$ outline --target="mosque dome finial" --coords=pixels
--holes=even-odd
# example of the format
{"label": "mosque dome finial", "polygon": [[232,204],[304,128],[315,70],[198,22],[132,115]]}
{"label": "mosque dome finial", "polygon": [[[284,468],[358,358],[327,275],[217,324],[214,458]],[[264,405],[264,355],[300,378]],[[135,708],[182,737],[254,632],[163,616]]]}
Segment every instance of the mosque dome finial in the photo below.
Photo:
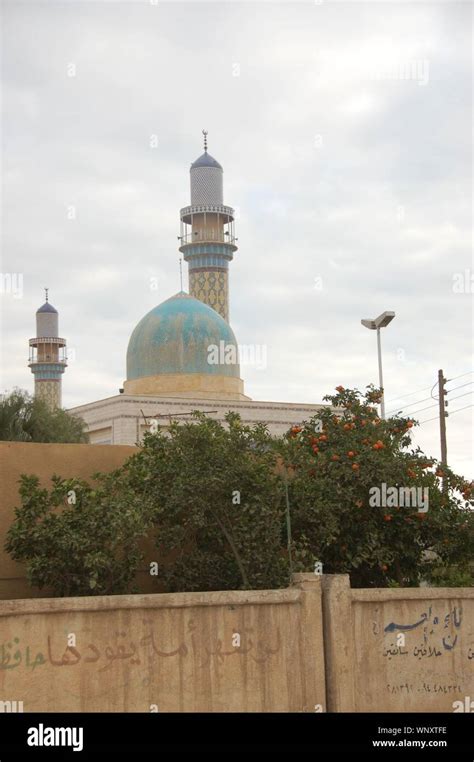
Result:
{"label": "mosque dome finial", "polygon": [[198,159],[193,162],[191,166],[191,170],[198,168],[204,167],[216,169],[222,172],[223,169],[219,162],[211,156],[208,152],[208,148],[207,141],[208,131],[203,129],[202,133],[204,137],[204,152]]}
{"label": "mosque dome finial", "polygon": [[53,313],[57,314],[57,311],[52,304],[49,303],[49,288],[44,287],[45,295],[45,303],[37,310],[37,314],[40,313]]}

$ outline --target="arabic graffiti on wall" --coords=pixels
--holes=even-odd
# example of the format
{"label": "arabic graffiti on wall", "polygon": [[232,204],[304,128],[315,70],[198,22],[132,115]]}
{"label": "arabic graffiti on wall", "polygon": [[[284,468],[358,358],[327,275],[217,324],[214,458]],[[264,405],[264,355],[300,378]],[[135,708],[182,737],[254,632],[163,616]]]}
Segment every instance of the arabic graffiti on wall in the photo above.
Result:
{"label": "arabic graffiti on wall", "polygon": [[97,672],[103,672],[113,667],[114,663],[127,661],[131,665],[139,665],[148,659],[176,657],[185,658],[190,654],[198,658],[199,667],[205,667],[212,663],[218,666],[228,657],[249,655],[250,659],[259,664],[264,664],[280,651],[281,644],[279,627],[275,629],[273,644],[259,638],[255,643],[252,637],[253,628],[239,630],[239,638],[229,637],[229,648],[225,648],[222,639],[218,639],[210,645],[204,644],[201,648],[196,642],[196,624],[191,618],[187,624],[187,634],[183,641],[170,650],[166,650],[159,644],[149,620],[141,620],[144,627],[144,634],[135,640],[130,639],[127,632],[119,631],[114,633],[114,643],[100,646],[95,642],[82,642],[79,635],[77,640],[81,647],[67,645],[64,649],[58,638],[48,633],[45,646],[41,650],[33,649],[31,645],[23,645],[19,637],[3,642],[0,647],[0,670],[11,670],[24,667],[33,671],[46,664],[56,667],[71,667],[80,664],[97,664]]}
{"label": "arabic graffiti on wall", "polygon": [[[452,651],[458,643],[458,636],[462,623],[462,609],[456,606],[452,607],[446,614],[439,616],[433,613],[431,605],[428,610],[424,612],[413,622],[407,623],[391,622],[384,627],[384,634],[395,634],[395,638],[383,648],[383,656],[389,660],[393,657],[411,655],[419,660],[432,657],[441,657],[447,651]],[[406,645],[405,638],[405,633],[415,633],[417,642]],[[468,652],[468,659],[472,659],[474,655],[474,649],[470,648]]]}

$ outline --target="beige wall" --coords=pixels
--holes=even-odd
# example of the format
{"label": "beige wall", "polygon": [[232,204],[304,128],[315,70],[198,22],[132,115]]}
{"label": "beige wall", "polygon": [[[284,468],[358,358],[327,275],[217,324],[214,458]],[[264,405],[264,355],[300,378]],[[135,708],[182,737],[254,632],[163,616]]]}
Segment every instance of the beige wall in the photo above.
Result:
{"label": "beige wall", "polygon": [[121,446],[74,444],[49,444],[10,442],[0,442],[0,599],[33,597],[47,594],[47,591],[40,591],[30,588],[26,580],[25,569],[23,565],[13,561],[4,549],[5,536],[14,519],[14,509],[20,505],[18,490],[18,481],[22,473],[38,475],[42,487],[51,487],[51,475],[56,474],[66,478],[75,476],[87,479],[94,473],[100,471],[111,471],[118,467],[131,455],[136,452],[136,448],[131,446]]}
{"label": "beige wall", "polygon": [[179,413],[179,420],[190,420],[192,410],[206,411],[207,416],[223,423],[227,412],[232,411],[238,413],[245,424],[251,425],[257,422],[264,422],[272,435],[283,435],[292,426],[310,418],[317,414],[318,410],[328,407],[327,405],[307,405],[296,403],[290,403],[223,400],[206,397],[180,397],[175,394],[169,397],[137,396],[120,394],[110,398],[93,402],[70,409],[71,413],[80,416],[86,423],[93,444],[98,439],[111,439],[111,444],[122,444],[135,445],[140,434],[140,427],[144,424],[143,414],[148,420],[155,417],[166,424]]}
{"label": "beige wall", "polygon": [[321,591],[320,579],[312,575],[298,575],[295,587],[286,590],[167,594],[11,601],[0,601],[1,662],[0,667],[0,701],[23,701],[24,711],[106,711],[149,712],[154,704],[160,712],[179,711],[315,711],[315,704],[325,710],[325,685],[322,640]]}
{"label": "beige wall", "polygon": [[326,575],[323,579],[324,630],[329,711],[374,711],[452,712],[454,701],[464,701],[466,697],[474,698],[474,588],[460,588],[350,589],[347,575]]}
{"label": "beige wall", "polygon": [[[283,711],[454,712],[454,702],[467,703],[474,695],[473,674],[474,643],[473,624],[473,589],[350,590],[347,575],[295,575],[293,587],[284,590],[165,594],[0,601],[0,701],[23,701],[24,711],[234,711]],[[404,627],[405,646],[395,642]]]}
{"label": "beige wall", "polygon": [[218,375],[212,375],[204,373],[166,373],[124,381],[125,395],[156,395],[165,397],[170,395],[174,395],[183,398],[193,398],[197,395],[201,395],[209,399],[246,401],[250,399],[244,395],[244,384],[242,379],[230,376]]}

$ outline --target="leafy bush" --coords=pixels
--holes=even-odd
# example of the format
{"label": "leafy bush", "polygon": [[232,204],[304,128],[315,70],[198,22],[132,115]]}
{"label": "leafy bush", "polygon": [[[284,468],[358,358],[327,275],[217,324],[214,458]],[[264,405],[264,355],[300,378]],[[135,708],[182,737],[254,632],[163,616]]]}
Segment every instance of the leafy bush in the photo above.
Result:
{"label": "leafy bush", "polygon": [[81,419],[70,414],[64,409],[58,408],[51,410],[43,400],[33,397],[23,390],[15,389],[8,395],[4,395],[0,400],[0,440],[51,443],[86,443],[88,439],[85,422]]}
{"label": "leafy bush", "polygon": [[281,550],[284,507],[281,483],[275,470],[274,442],[263,425],[247,426],[242,424],[238,415],[230,413],[226,416],[226,427],[200,413],[194,413],[192,421],[171,424],[169,431],[146,435],[143,450],[128,463],[129,484],[147,507],[157,529],[156,540],[160,553],[171,554],[172,562],[164,564],[163,577],[168,590],[208,590],[262,588],[278,587],[287,584],[289,578],[288,565]]}
{"label": "leafy bush", "polygon": [[6,549],[16,561],[26,562],[29,583],[40,588],[50,586],[58,596],[74,596],[122,593],[129,589],[142,558],[138,548],[139,539],[146,534],[148,525],[144,512],[129,496],[122,483],[119,472],[106,475],[96,475],[98,485],[92,486],[80,479],[63,479],[53,475],[51,491],[40,488],[37,476],[21,476],[20,493],[22,504],[15,512],[15,521],[7,533]]}

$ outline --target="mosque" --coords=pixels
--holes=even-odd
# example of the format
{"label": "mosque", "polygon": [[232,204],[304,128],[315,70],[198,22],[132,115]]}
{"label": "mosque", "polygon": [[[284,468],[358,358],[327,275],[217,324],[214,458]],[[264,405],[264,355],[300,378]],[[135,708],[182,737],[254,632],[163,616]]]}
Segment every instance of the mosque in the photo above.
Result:
{"label": "mosque", "polygon": [[[222,422],[227,411],[237,411],[245,423],[265,422],[272,434],[283,434],[291,426],[314,415],[323,405],[306,405],[295,403],[255,401],[246,396],[240,371],[237,341],[229,322],[229,267],[237,250],[234,209],[223,202],[223,167],[207,151],[207,134],[204,130],[204,152],[190,167],[190,204],[180,210],[179,250],[188,266],[189,294],[182,290],[155,307],[143,317],[131,333],[126,357],[126,379],[116,395],[72,408],[69,412],[85,419],[91,444],[137,444],[151,425],[167,427],[172,419],[189,419],[193,410],[199,410]],[[61,381],[67,364],[66,340],[58,337],[58,314],[46,295],[46,303],[36,312],[37,337],[30,340],[30,366],[35,378],[35,395],[44,398],[51,407],[61,406]]]}

